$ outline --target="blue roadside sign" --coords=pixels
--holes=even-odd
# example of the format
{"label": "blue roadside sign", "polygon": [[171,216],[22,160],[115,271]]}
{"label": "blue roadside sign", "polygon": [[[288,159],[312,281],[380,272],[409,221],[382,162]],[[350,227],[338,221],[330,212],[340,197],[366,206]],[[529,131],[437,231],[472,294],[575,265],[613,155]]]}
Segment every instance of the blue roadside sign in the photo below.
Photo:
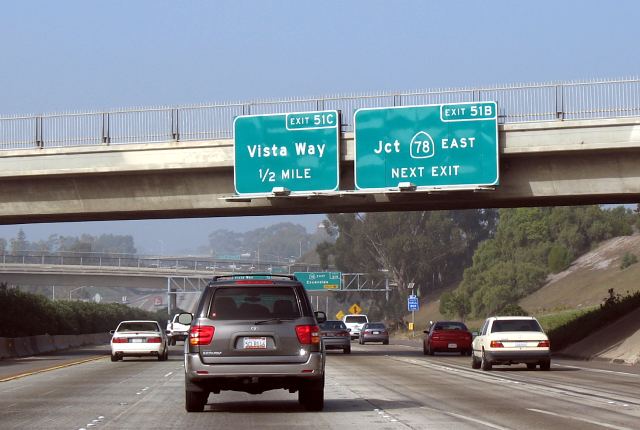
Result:
{"label": "blue roadside sign", "polygon": [[419,304],[418,297],[414,295],[410,295],[408,298],[408,311],[418,311],[419,309]]}

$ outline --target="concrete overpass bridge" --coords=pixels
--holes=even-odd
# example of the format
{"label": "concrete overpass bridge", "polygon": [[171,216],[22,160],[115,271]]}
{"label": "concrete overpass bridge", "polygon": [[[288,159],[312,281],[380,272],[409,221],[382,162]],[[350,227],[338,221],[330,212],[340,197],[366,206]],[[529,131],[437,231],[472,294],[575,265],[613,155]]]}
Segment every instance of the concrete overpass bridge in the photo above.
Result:
{"label": "concrete overpass bridge", "polygon": [[99,290],[103,288],[125,288],[148,290],[149,295],[162,295],[162,305],[174,310],[178,300],[191,303],[187,295],[198,295],[214,275],[229,274],[237,272],[290,273],[298,271],[319,271],[318,266],[289,262],[261,260],[234,260],[207,258],[144,256],[117,254],[85,253],[37,253],[31,252],[18,255],[0,254],[0,282],[13,286],[44,287],[51,290],[51,297],[66,299],[68,294],[71,300],[71,292],[83,287],[90,287]]}
{"label": "concrete overpass bridge", "polygon": [[[419,210],[613,203],[633,203],[640,200],[640,79],[513,86],[437,91],[424,91],[232,104],[0,118],[0,223],[17,223],[97,220],[383,211]],[[354,191],[354,154],[352,112],[359,107],[398,106],[493,100],[498,104],[500,185],[490,190],[414,192],[393,190],[366,193]],[[342,112],[341,152],[339,159],[340,184],[338,192],[300,196],[267,196],[256,198],[238,198],[234,193],[232,122],[236,116],[246,114],[295,112],[334,109]]]}

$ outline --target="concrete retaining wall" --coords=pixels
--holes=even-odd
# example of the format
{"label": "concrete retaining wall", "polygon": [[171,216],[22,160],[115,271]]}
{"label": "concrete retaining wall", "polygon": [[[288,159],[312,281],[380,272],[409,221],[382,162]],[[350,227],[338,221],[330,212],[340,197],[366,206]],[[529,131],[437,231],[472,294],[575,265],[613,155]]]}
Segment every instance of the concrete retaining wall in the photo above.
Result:
{"label": "concrete retaining wall", "polygon": [[73,335],[58,335],[54,336],[48,335],[42,335],[26,337],[12,338],[0,338],[0,359],[18,357],[24,357],[87,345],[97,345],[109,343],[111,336],[109,333],[97,333],[95,334]]}

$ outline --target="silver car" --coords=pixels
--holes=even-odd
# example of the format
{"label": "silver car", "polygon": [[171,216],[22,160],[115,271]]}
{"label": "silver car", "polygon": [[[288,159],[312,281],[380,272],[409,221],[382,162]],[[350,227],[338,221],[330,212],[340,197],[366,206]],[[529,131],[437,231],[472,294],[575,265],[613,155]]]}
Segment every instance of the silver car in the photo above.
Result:
{"label": "silver car", "polygon": [[292,275],[246,274],[214,277],[203,293],[195,314],[180,314],[178,321],[184,324],[191,324],[188,341],[185,348],[185,386],[186,410],[190,412],[202,411],[207,402],[209,394],[228,390],[259,394],[267,390],[285,389],[292,393],[298,392],[298,400],[307,410],[321,410],[324,404],[325,360],[318,323],[327,320],[323,312],[313,312],[308,296],[302,284]]}
{"label": "silver car", "polygon": [[330,321],[326,321],[320,325],[322,341],[325,349],[342,349],[345,354],[351,354],[351,342],[349,330],[343,322],[338,320],[332,320]]}

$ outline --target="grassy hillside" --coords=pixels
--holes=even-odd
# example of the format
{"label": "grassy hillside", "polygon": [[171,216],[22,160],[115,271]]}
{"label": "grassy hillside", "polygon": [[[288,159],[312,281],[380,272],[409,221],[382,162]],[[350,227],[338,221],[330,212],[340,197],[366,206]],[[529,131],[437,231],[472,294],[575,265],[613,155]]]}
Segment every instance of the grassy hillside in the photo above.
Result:
{"label": "grassy hillside", "polygon": [[599,305],[607,295],[608,289],[613,288],[615,292],[621,294],[632,293],[640,290],[640,262],[621,270],[620,264],[625,253],[630,252],[640,257],[640,235],[636,235],[614,238],[603,243],[599,247],[577,259],[569,268],[562,272],[551,276],[548,283],[537,291],[521,300],[519,305],[533,315],[540,315],[559,312],[563,310],[588,308]]}
{"label": "grassy hillside", "polygon": [[[547,284],[537,291],[521,300],[518,304],[532,315],[538,317],[546,328],[554,327],[566,320],[572,319],[582,311],[599,306],[607,295],[608,288],[614,288],[615,292],[624,295],[640,291],[640,262],[621,270],[620,264],[626,252],[632,253],[640,258],[640,233],[632,236],[617,237],[604,242],[594,250],[585,254],[572,263],[565,271],[550,276]],[[430,320],[436,320],[445,318],[439,313],[439,298],[441,294],[456,287],[448,288],[421,298],[421,309],[415,314],[416,330],[421,332]],[[476,328],[481,325],[482,319],[466,321],[469,327]],[[407,314],[406,321],[411,321],[411,314]]]}

